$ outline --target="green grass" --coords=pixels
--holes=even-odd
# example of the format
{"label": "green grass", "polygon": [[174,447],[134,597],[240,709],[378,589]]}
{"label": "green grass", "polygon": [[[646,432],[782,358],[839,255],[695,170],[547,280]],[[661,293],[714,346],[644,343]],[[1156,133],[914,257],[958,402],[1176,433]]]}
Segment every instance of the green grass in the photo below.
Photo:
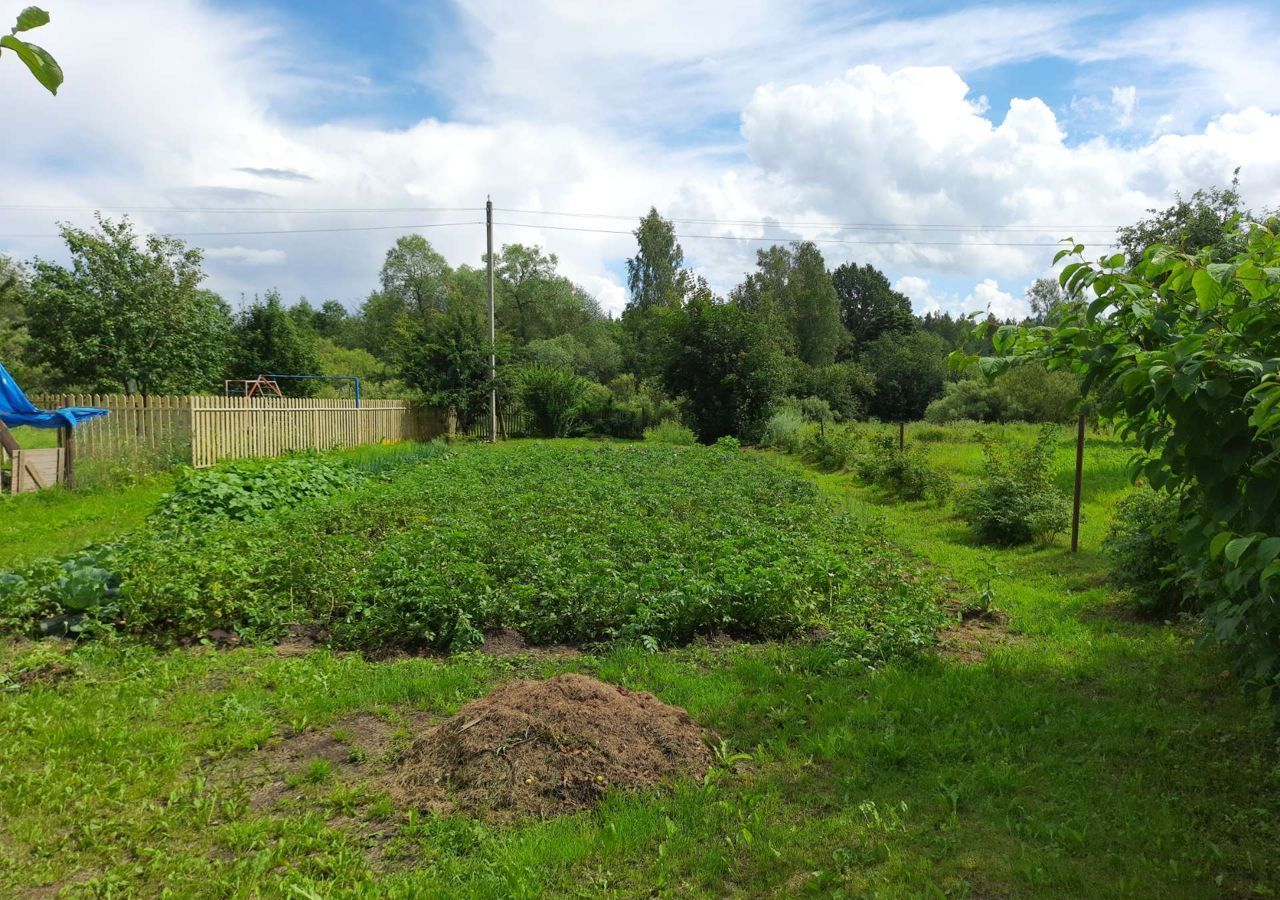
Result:
{"label": "green grass", "polygon": [[[51,885],[73,895],[468,897],[602,896],[1145,897],[1273,896],[1280,888],[1280,779],[1274,735],[1247,709],[1214,653],[1196,648],[1190,628],[1135,621],[1105,582],[1097,546],[1109,508],[1123,488],[1123,448],[1096,441],[1082,553],[1073,556],[1061,546],[992,551],[973,547],[962,523],[928,503],[889,505],[846,475],[818,475],[781,456],[776,463],[806,475],[854,515],[882,519],[889,536],[966,593],[994,567],[995,604],[1008,615],[1009,639],[977,663],[928,655],[857,673],[834,671],[822,646],[773,644],[698,647],[653,654],[624,646],[598,656],[515,663],[474,656],[377,662],[325,651],[284,659],[264,650],[165,652],[127,645],[0,645],[0,670],[11,673],[54,660],[74,668],[68,679],[0,693],[0,894]],[[445,715],[509,676],[583,670],[685,707],[726,741],[726,755],[749,754],[710,779],[643,796],[613,796],[595,813],[494,828],[464,818],[404,814],[386,795],[338,780],[335,767],[302,760],[279,806],[252,809],[244,783],[219,774],[287,734],[337,727],[349,712],[372,711],[402,726],[419,714]],[[957,478],[976,476],[981,462],[974,446],[955,442],[929,450]]]}
{"label": "green grass", "polygon": [[[60,487],[16,496],[0,495],[0,573],[38,558],[72,553],[90,544],[104,542],[140,528],[166,492],[173,488],[173,475],[167,472],[152,475],[129,483],[97,486],[68,490]],[[350,460],[359,467],[376,473],[388,464],[414,459],[420,445],[410,444],[370,445],[336,452],[334,456]],[[56,435],[56,431],[25,428],[14,429],[23,447],[38,446],[31,442],[32,435]]]}
{"label": "green grass", "polygon": [[123,487],[70,490],[59,487],[42,491],[0,498],[0,571],[11,569],[40,557],[73,552],[89,544],[106,541],[140,527],[161,497],[173,485],[171,476],[160,475]]}

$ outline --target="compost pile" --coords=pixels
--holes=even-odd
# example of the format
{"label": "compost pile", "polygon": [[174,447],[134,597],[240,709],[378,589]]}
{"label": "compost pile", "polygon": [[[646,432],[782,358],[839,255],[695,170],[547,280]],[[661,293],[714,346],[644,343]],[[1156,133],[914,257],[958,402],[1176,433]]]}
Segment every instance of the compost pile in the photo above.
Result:
{"label": "compost pile", "polygon": [[492,818],[548,817],[594,806],[608,789],[644,789],[681,775],[702,777],[712,760],[708,733],[682,709],[668,705],[647,693],[630,691],[580,674],[566,674],[544,681],[518,680],[464,706],[456,716],[423,732],[403,755],[394,774],[394,787],[404,803],[420,808],[466,810]]}

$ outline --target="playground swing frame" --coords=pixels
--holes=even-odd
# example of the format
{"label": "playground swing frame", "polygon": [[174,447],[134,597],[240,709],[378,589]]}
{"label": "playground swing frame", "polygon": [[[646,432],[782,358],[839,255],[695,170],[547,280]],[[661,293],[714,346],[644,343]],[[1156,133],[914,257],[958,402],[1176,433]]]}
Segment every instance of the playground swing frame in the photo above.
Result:
{"label": "playground swing frame", "polygon": [[269,392],[277,397],[284,397],[277,382],[282,379],[351,381],[354,387],[355,408],[361,408],[361,377],[352,375],[321,375],[265,374],[253,379],[233,379],[224,381],[224,395],[231,396],[231,384],[244,384],[244,397],[250,398],[260,391]]}

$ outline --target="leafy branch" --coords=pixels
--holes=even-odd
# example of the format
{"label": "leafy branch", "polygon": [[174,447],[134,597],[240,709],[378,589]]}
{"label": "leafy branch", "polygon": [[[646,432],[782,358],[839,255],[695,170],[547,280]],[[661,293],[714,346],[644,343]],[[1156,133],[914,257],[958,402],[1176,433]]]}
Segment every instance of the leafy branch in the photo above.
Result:
{"label": "leafy branch", "polygon": [[5,48],[13,52],[27,67],[35,78],[52,94],[56,94],[64,79],[62,69],[53,57],[40,46],[20,38],[16,35],[47,24],[50,20],[49,13],[39,7],[31,6],[22,10],[9,34],[0,36],[0,56]]}

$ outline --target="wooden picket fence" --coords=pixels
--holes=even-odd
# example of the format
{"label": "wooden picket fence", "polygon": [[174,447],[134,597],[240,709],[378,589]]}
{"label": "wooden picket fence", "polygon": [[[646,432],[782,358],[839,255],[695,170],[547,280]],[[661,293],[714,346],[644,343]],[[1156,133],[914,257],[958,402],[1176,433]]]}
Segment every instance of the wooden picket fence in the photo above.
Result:
{"label": "wooden picket fence", "polygon": [[429,440],[446,432],[447,419],[440,411],[397,399],[365,399],[357,409],[353,399],[193,396],[39,395],[30,397],[39,408],[74,406],[106,408],[110,415],[89,420],[76,430],[76,452],[79,457],[117,459],[141,454],[204,467],[226,459],[276,455],[299,450],[324,450],[398,440]]}
{"label": "wooden picket fence", "polygon": [[[533,435],[533,420],[531,415],[517,411],[500,409],[498,413],[498,439],[503,440],[515,437],[527,437]],[[461,433],[473,438],[486,439],[490,438],[490,419],[487,414],[476,417],[467,427],[460,429]]]}

